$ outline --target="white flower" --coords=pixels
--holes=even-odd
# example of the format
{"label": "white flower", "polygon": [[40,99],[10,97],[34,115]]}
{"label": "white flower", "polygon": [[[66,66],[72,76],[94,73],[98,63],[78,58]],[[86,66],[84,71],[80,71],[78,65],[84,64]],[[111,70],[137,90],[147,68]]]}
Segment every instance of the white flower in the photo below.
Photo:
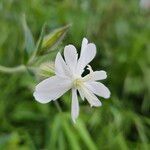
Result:
{"label": "white flower", "polygon": [[[60,53],[57,54],[55,61],[55,73],[56,75],[44,80],[37,85],[34,94],[34,96],[37,101],[41,103],[47,103],[53,100],[55,100],[62,96],[64,93],[71,89],[72,91],[71,115],[74,123],[79,114],[79,106],[77,92],[78,91],[83,101],[85,98],[89,103],[92,106],[101,106],[101,102],[99,100],[95,95],[97,95],[105,98],[109,98],[110,96],[110,92],[107,87],[106,87],[101,83],[96,81],[106,79],[107,76],[105,71],[101,70],[102,71],[93,71],[91,67],[88,64],[92,61],[96,54],[96,48],[95,44],[91,43],[88,43],[88,41],[85,37],[82,42],[82,44],[80,57],[78,60],[78,54],[75,47],[72,45],[67,45],[64,50],[64,54],[65,62]],[[82,78],[82,73],[83,73],[86,66],[88,66],[90,73]]]}

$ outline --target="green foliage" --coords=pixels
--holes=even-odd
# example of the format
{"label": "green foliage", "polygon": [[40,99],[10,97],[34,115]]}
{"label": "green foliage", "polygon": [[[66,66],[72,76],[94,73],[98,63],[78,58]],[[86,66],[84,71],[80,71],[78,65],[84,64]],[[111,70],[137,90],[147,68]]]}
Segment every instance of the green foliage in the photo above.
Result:
{"label": "green foliage", "polygon": [[[43,0],[28,0],[24,1],[10,0],[0,0],[0,65],[0,82],[0,150],[22,150],[53,149],[64,150],[69,149],[78,150],[82,149],[97,150],[109,150],[113,149],[118,150],[138,150],[150,150],[150,83],[150,73],[149,69],[150,61],[150,46],[149,42],[150,32],[150,16],[149,12],[139,8],[139,1],[115,0],[116,1],[106,0],[67,0],[61,1]],[[86,101],[80,101],[80,116],[75,125],[71,122],[70,109],[71,98],[69,92],[58,100],[58,101],[63,112],[58,111],[54,102],[44,105],[37,103],[32,96],[35,85],[41,80],[40,72],[46,76],[53,74],[53,63],[57,51],[61,51],[64,45],[72,43],[80,50],[81,41],[84,36],[97,45],[97,53],[96,58],[92,63],[94,70],[103,69],[107,71],[108,77],[105,83],[111,90],[111,98],[108,100],[101,99],[103,106],[99,108],[91,108]],[[44,70],[50,65],[49,71]],[[2,72],[13,73],[15,74],[6,74]],[[72,24],[71,28],[67,25],[65,24]],[[12,68],[14,65],[19,67]]]}
{"label": "green foliage", "polygon": [[27,24],[26,19],[24,14],[22,17],[22,24],[24,32],[25,44],[24,48],[25,46],[24,53],[24,60],[25,64],[26,62],[29,58],[31,54],[32,54],[35,49],[35,44],[32,33],[31,32]]}

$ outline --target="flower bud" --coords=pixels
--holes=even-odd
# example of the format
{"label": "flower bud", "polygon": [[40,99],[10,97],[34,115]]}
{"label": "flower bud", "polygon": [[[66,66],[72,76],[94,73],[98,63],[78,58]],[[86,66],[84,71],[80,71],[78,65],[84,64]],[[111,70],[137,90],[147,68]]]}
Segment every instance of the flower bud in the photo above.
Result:
{"label": "flower bud", "polygon": [[55,70],[54,69],[54,62],[45,62],[40,65],[38,74],[41,76],[45,77],[49,77],[53,75],[54,75]]}

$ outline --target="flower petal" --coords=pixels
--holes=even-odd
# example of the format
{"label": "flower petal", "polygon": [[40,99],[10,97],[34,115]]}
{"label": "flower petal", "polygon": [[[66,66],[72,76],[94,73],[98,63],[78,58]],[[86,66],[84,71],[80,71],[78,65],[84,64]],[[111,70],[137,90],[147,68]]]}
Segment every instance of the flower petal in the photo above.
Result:
{"label": "flower petal", "polygon": [[108,88],[103,84],[98,82],[87,82],[86,85],[90,91],[99,96],[106,98],[106,99],[110,97],[110,92]]}
{"label": "flower petal", "polygon": [[92,61],[96,54],[96,48],[95,44],[91,43],[87,44],[86,42],[82,42],[85,44],[82,44],[81,54],[79,60],[78,59],[77,72],[79,74],[83,74],[81,73],[85,70],[84,69],[86,66],[87,65]]}
{"label": "flower petal", "polygon": [[93,81],[102,80],[107,78],[107,75],[105,71],[101,70],[102,71],[93,71],[95,72],[91,71],[89,71],[91,72],[87,75],[83,77],[83,81],[86,82],[91,81],[92,82]]}
{"label": "flower petal", "polygon": [[84,96],[87,100],[91,106],[92,108],[92,106],[96,106],[97,107],[102,105],[98,98],[88,89],[85,87],[84,87],[81,89]]}
{"label": "flower petal", "polygon": [[69,68],[68,67],[62,57],[59,51],[58,53],[55,60],[55,74],[58,76],[63,76],[61,77],[70,76]]}
{"label": "flower petal", "polygon": [[34,94],[33,94],[36,100],[41,103],[47,103],[51,101],[51,100],[55,100],[59,98],[61,96],[71,88],[71,83],[68,79],[64,78],[61,78],[57,76],[54,76],[44,80],[37,85],[35,90]]}
{"label": "flower petal", "polygon": [[79,55],[82,55],[85,50],[88,43],[88,40],[85,38],[83,38],[81,48],[81,54]]}
{"label": "flower petal", "polygon": [[79,104],[77,94],[77,90],[76,89],[72,89],[72,99],[71,110],[71,114],[73,122],[76,123],[76,120],[79,114]]}
{"label": "flower petal", "polygon": [[82,100],[84,101],[84,96],[80,88],[79,87],[78,91]]}
{"label": "flower petal", "polygon": [[102,80],[107,78],[107,75],[105,71],[101,70],[102,71],[94,71],[93,74],[93,79],[96,80]]}
{"label": "flower petal", "polygon": [[67,45],[64,50],[64,54],[65,60],[67,64],[72,72],[73,73],[74,73],[77,63],[78,55],[76,49],[73,45]]}

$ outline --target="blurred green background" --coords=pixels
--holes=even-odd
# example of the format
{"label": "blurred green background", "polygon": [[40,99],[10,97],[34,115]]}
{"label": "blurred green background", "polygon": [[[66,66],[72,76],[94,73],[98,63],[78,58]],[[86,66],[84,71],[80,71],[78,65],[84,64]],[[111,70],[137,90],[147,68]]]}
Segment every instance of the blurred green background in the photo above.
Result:
{"label": "blurred green background", "polygon": [[62,49],[67,44],[73,43],[80,51],[81,42],[83,37],[87,37],[90,42],[94,42],[97,46],[97,53],[96,58],[91,64],[95,70],[101,69],[107,71],[109,77],[103,82],[111,91],[111,98],[107,100],[100,98],[104,106],[97,108],[90,108],[89,104],[80,100],[80,115],[76,124],[74,125],[71,120],[70,111],[71,98],[69,92],[62,97],[58,101],[63,112],[59,112],[54,102],[43,105],[35,101],[33,97],[33,92],[35,85],[42,79],[37,75],[33,75],[31,71],[18,73],[8,74],[0,72],[0,150],[37,150],[41,149],[46,150],[78,150],[82,149],[97,150],[150,150],[150,55],[150,14],[148,10],[140,9],[139,4],[139,0],[57,0],[0,0],[0,65],[11,67],[17,66],[23,63],[24,45],[24,33],[22,25],[22,14],[26,15],[27,23],[33,34],[35,41],[37,41],[44,23],[46,22],[51,30],[68,24],[72,24],[63,40],[48,56],[49,61],[53,61],[57,52]]}

